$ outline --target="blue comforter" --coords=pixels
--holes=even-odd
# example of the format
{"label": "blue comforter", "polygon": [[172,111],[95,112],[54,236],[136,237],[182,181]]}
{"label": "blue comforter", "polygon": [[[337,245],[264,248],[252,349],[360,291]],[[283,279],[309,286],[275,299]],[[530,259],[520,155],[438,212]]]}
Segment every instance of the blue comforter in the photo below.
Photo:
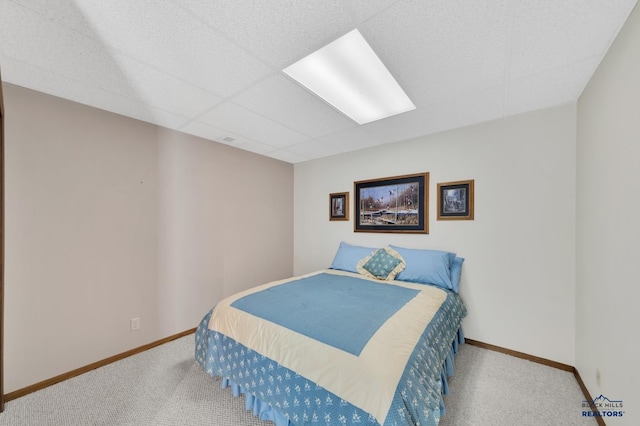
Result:
{"label": "blue comforter", "polygon": [[[446,391],[446,374],[452,374],[453,356],[462,337],[460,326],[466,310],[459,296],[452,292],[423,285],[379,283],[354,274],[325,271],[321,274],[265,285],[223,301],[203,318],[196,333],[196,360],[209,375],[222,377],[275,412],[266,417],[279,424],[308,425],[437,425],[443,410],[442,394]],[[366,338],[358,344],[362,353],[341,347],[341,339],[322,342],[331,333],[316,330],[314,321],[303,321],[308,325],[302,326],[280,314],[292,312],[294,317],[332,306],[331,297],[341,299],[334,305],[343,310],[345,299],[358,317],[368,315],[373,320],[363,326],[356,321],[345,323],[343,318],[334,323],[347,330],[346,336],[361,329]],[[403,341],[404,325],[410,322],[419,327],[418,333]],[[433,310],[423,324],[414,320],[425,304],[424,311]],[[392,392],[379,404],[375,398],[389,388]],[[396,362],[385,364],[396,357],[405,364],[398,366]],[[317,294],[324,286],[330,296]],[[286,300],[278,314],[279,300]],[[353,370],[357,377],[344,377]],[[297,342],[306,342],[308,349],[300,346]],[[397,374],[386,374],[386,370],[396,370]],[[216,311],[224,309],[229,310],[223,315]],[[285,343],[278,343],[281,334]],[[316,300],[319,306],[310,307]],[[285,345],[283,349],[272,347]],[[430,300],[435,295],[436,303]]]}

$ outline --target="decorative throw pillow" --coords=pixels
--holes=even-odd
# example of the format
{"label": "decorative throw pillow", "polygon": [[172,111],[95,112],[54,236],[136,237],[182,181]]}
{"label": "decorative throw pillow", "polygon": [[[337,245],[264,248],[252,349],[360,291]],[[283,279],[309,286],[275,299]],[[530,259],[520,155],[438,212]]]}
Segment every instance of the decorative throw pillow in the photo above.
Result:
{"label": "decorative throw pillow", "polygon": [[401,272],[406,267],[406,263],[400,254],[396,251],[388,247],[387,247],[376,250],[371,256],[365,257],[358,262],[357,269],[360,274],[373,278],[384,280],[393,280],[397,274]]}

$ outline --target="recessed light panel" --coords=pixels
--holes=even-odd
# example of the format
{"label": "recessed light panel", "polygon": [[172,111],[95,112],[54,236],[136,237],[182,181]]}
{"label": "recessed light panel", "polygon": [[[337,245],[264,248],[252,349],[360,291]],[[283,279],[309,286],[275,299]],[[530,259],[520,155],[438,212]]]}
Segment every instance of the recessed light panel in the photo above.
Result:
{"label": "recessed light panel", "polygon": [[364,124],[415,109],[414,105],[357,29],[356,29],[288,67],[283,70],[289,76],[359,124]]}

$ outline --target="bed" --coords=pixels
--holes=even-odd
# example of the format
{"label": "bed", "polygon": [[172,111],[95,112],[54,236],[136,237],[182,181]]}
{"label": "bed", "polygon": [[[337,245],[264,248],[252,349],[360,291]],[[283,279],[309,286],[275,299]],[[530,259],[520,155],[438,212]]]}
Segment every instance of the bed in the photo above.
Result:
{"label": "bed", "polygon": [[443,397],[448,392],[447,377],[453,375],[455,355],[459,344],[464,342],[461,325],[467,311],[457,291],[463,259],[450,252],[412,249],[390,246],[382,248],[362,247],[341,243],[330,268],[261,285],[228,297],[221,301],[204,316],[196,331],[195,360],[208,375],[222,378],[222,387],[230,387],[235,397],[244,394],[246,407],[263,420],[271,420],[278,426],[299,425],[437,425],[445,411]]}

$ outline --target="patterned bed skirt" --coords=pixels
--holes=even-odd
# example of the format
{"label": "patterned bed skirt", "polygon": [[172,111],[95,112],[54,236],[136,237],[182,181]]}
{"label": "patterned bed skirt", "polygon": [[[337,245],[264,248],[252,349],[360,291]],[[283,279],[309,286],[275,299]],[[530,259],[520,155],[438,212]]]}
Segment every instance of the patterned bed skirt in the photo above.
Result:
{"label": "patterned bed skirt", "polygon": [[[229,387],[234,397],[245,394],[245,408],[261,419],[274,422],[276,426],[289,426],[309,424],[342,425],[380,425],[373,417],[305,378],[269,359],[245,347],[226,336],[207,329],[212,310],[202,320],[195,334],[195,359],[207,374],[213,377],[222,377],[221,385],[223,389]],[[440,368],[439,405],[430,415],[432,425],[437,425],[441,416],[445,415],[444,395],[448,394],[448,385],[447,378],[454,375],[454,360],[460,344],[464,343],[464,335],[460,325],[451,343],[446,358]],[[298,405],[300,414],[285,415],[283,409],[291,412],[292,405]],[[234,382],[231,375],[239,379]]]}

